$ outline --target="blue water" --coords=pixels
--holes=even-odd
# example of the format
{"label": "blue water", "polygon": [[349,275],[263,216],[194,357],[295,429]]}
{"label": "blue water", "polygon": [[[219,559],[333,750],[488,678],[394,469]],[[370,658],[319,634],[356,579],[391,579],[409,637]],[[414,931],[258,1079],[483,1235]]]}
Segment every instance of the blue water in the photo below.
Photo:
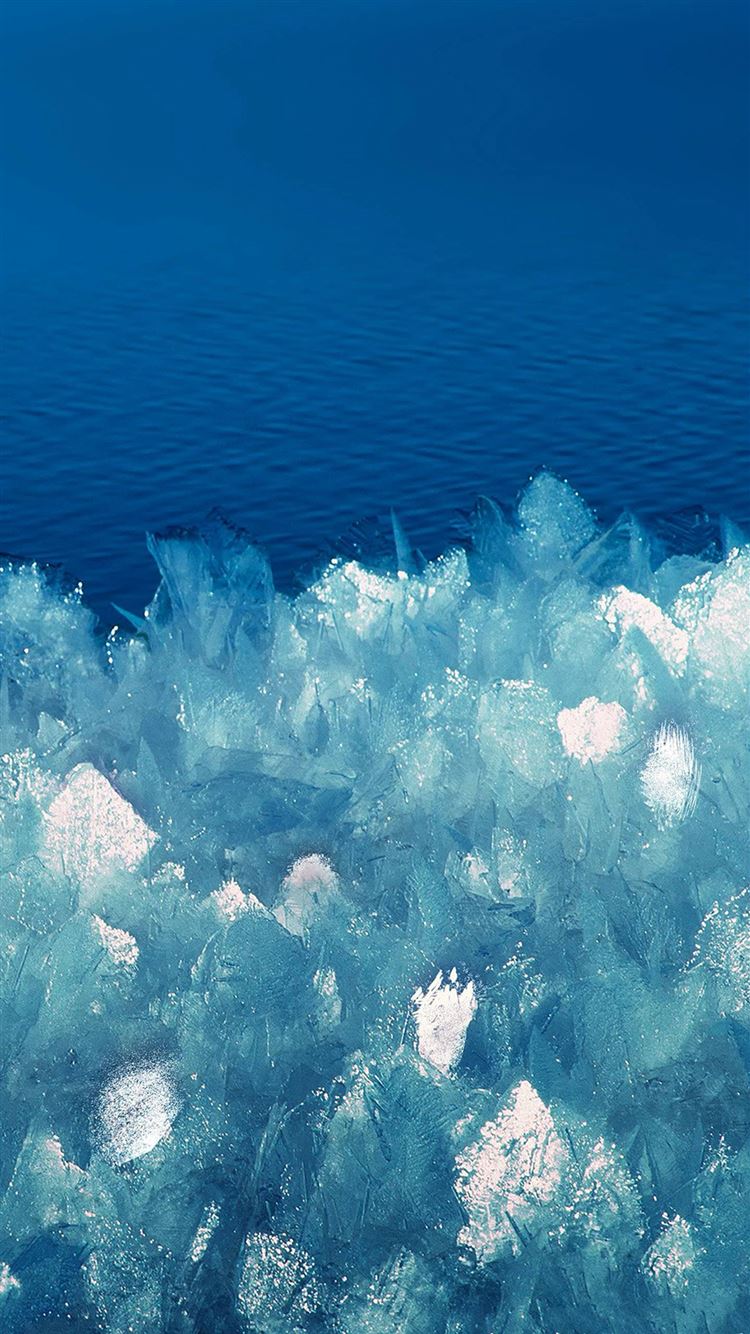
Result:
{"label": "blue water", "polygon": [[461,530],[461,516],[480,491],[510,501],[531,471],[546,464],[580,487],[606,520],[628,505],[648,519],[702,506],[750,523],[750,212],[748,90],[750,43],[745,0],[517,3],[513,0],[281,0],[205,3],[165,0],[10,0],[3,10],[0,67],[3,242],[0,549],[64,565],[106,620],[113,601],[136,610],[154,590],[143,530],[198,521],[216,504],[264,544],[282,587],[293,587],[358,520],[396,507],[414,543],[431,553]]}

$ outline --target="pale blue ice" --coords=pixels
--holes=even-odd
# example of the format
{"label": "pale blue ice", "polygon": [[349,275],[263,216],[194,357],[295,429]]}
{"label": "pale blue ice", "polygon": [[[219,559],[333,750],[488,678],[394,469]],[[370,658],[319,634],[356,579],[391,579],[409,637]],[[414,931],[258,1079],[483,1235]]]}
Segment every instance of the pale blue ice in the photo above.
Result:
{"label": "pale blue ice", "polygon": [[510,516],[488,501],[477,506],[471,542],[425,564],[396,524],[390,563],[335,559],[294,599],[276,593],[264,556],[223,523],[150,541],[162,580],[151,607],[103,638],[79,590],[66,592],[39,568],[4,561],[0,573],[0,790],[2,1119],[0,1126],[0,1328],[10,1334],[68,1329],[123,1334],[511,1334],[745,1334],[750,1327],[750,723],[750,547],[726,524],[703,555],[667,554],[627,515],[607,531],[566,485],[541,474]]}

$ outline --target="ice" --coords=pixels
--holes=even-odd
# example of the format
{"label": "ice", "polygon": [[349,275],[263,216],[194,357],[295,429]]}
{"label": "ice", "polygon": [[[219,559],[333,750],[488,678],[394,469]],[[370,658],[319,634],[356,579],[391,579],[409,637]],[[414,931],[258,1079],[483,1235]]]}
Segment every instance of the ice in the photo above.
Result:
{"label": "ice", "polygon": [[125,968],[133,968],[137,963],[139,952],[136,940],[130,933],[109,925],[95,913],[92,917],[92,923],[99,939],[110,957],[112,962]]}
{"label": "ice", "polygon": [[649,1249],[644,1259],[644,1269],[649,1279],[656,1284],[663,1283],[676,1292],[686,1289],[699,1254],[689,1223],[677,1214],[672,1217],[664,1214],[662,1231]]}
{"label": "ice", "polygon": [[262,906],[254,895],[244,893],[236,880],[231,878],[211,893],[211,898],[216,910],[220,917],[230,922],[234,921],[251,907],[255,905]]}
{"label": "ice", "polygon": [[[642,1231],[638,1194],[626,1165],[601,1136],[593,1142],[586,1123],[562,1109],[554,1115],[528,1080],[521,1080],[509,1093],[496,1117],[483,1125],[478,1137],[456,1156],[456,1190],[468,1213],[468,1221],[457,1240],[472,1249],[483,1266],[507,1254],[520,1255],[529,1243],[555,1245],[569,1243],[571,1236],[617,1251],[638,1239]],[[464,1135],[466,1126],[459,1122],[457,1133]]]}
{"label": "ice", "polygon": [[278,1330],[280,1334],[302,1327],[306,1316],[315,1315],[322,1303],[313,1258],[288,1236],[258,1231],[246,1238],[241,1266],[237,1299],[238,1310],[250,1329],[256,1328],[261,1320],[266,1330]]}
{"label": "ice", "polygon": [[86,763],[74,766],[44,814],[45,836],[42,855],[50,867],[76,878],[88,887],[115,869],[134,870],[146,856],[156,837],[143,820],[93,765]]}
{"label": "ice", "polygon": [[526,1231],[536,1229],[545,1218],[545,1209],[557,1201],[568,1161],[569,1151],[556,1129],[550,1112],[528,1080],[520,1080],[496,1118],[483,1126],[478,1139],[456,1157],[456,1191],[466,1207],[469,1221],[459,1233],[457,1241],[472,1248],[482,1262],[495,1259],[507,1249],[520,1254]]}
{"label": "ice", "polygon": [[220,1212],[215,1202],[211,1201],[204,1209],[200,1222],[190,1247],[190,1259],[195,1264],[203,1259],[220,1220]]}
{"label": "ice", "polygon": [[282,898],[274,913],[281,925],[292,934],[305,937],[322,898],[333,894],[338,887],[338,878],[329,861],[323,856],[313,853],[297,860],[285,876],[281,888]]}
{"label": "ice", "polygon": [[574,708],[563,709],[558,713],[557,722],[566,752],[583,764],[588,762],[599,763],[621,746],[627,723],[627,713],[617,701],[605,703],[591,695]]}
{"label": "ice", "polygon": [[750,549],[732,549],[722,566],[707,571],[682,587],[674,600],[671,610],[675,621],[689,634],[690,662],[696,673],[696,684],[712,702],[722,707],[731,708],[747,697],[750,683]]}
{"label": "ice", "polygon": [[568,486],[544,471],[533,480],[521,498],[518,508],[522,546],[535,563],[555,573],[556,563],[574,557],[596,534],[595,520],[585,501]]}
{"label": "ice", "polygon": [[95,1130],[100,1150],[111,1163],[119,1165],[133,1161],[152,1151],[169,1133],[181,1105],[167,1066],[161,1063],[135,1066],[119,1072],[108,1081],[100,1093],[97,1109]]}
{"label": "ice", "polygon": [[695,967],[705,967],[713,977],[719,1004],[723,1013],[741,1011],[750,1005],[750,889],[746,888],[723,903],[715,902],[706,914],[696,935],[695,953],[691,962]]}
{"label": "ice", "polygon": [[455,967],[445,983],[442,972],[438,972],[425,991],[418,987],[412,998],[416,1016],[418,1054],[444,1073],[448,1073],[460,1060],[464,1048],[467,1028],[477,1008],[474,983],[470,979],[462,989],[458,981]]}
{"label": "ice", "polygon": [[4,1262],[0,1262],[0,1298],[6,1298],[14,1292],[20,1289],[20,1281],[11,1272],[9,1265]]}
{"label": "ice", "polygon": [[635,629],[654,646],[670,669],[677,674],[684,672],[690,641],[686,630],[673,622],[665,612],[649,598],[624,587],[617,587],[601,597],[599,604],[607,624],[614,633],[624,636]]}
{"label": "ice", "polygon": [[342,1004],[334,968],[324,967],[316,972],[313,976],[312,982],[318,997],[317,1021],[322,1031],[335,1028],[341,1020],[342,1014]]}
{"label": "ice", "polygon": [[627,515],[603,530],[582,498],[545,473],[527,487],[515,514],[484,501],[471,521],[472,542],[426,562],[396,523],[376,560],[335,558],[292,597],[275,591],[267,563],[243,534],[218,520],[150,540],[162,579],[152,605],[106,636],[98,633],[82,596],[32,566],[0,561],[0,1326],[5,1334],[69,1328],[112,1334],[511,1334],[707,1334],[750,1330],[750,710],[750,551],[733,532],[724,558],[676,552],[659,564],[659,545]]}
{"label": "ice", "polygon": [[690,736],[683,728],[668,722],[660,727],[651,744],[649,754],[641,773],[641,786],[645,802],[652,812],[659,828],[664,828],[687,819],[693,812],[696,806],[701,775],[701,767],[696,758]]}

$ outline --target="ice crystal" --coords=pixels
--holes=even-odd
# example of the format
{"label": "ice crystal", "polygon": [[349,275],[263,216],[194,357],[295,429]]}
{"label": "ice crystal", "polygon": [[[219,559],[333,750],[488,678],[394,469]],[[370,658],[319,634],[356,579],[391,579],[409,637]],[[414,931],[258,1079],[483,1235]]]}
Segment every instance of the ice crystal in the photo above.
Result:
{"label": "ice crystal", "polygon": [[483,501],[465,546],[425,562],[395,525],[394,559],[335,558],[292,598],[275,592],[268,565],[243,534],[218,521],[148,540],[162,579],[147,613],[101,640],[79,594],[66,594],[38,568],[3,560],[0,572],[0,1061],[0,1326],[4,1334],[67,1329],[113,1334],[627,1334],[733,1334],[750,1329],[750,906],[750,552],[733,529],[730,551],[659,557],[659,547],[628,517],[604,531],[571,488],[543,475],[528,486],[515,516]]}

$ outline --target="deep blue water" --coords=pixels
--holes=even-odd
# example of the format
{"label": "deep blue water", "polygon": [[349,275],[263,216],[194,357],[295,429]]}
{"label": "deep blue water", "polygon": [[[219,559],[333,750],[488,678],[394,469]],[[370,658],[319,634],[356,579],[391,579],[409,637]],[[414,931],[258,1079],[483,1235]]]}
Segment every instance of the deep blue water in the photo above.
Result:
{"label": "deep blue water", "polygon": [[8,0],[0,20],[3,233],[1,549],[65,565],[105,618],[112,600],[136,610],[154,590],[143,530],[199,520],[214,504],[252,531],[269,552],[279,583],[291,588],[356,520],[396,507],[413,541],[430,553],[445,544],[479,491],[511,501],[530,472],[545,464],[570,479],[607,519],[627,505],[648,518],[702,506],[750,523],[749,19],[745,0],[566,0],[521,4],[513,0],[243,0],[181,0]]}

